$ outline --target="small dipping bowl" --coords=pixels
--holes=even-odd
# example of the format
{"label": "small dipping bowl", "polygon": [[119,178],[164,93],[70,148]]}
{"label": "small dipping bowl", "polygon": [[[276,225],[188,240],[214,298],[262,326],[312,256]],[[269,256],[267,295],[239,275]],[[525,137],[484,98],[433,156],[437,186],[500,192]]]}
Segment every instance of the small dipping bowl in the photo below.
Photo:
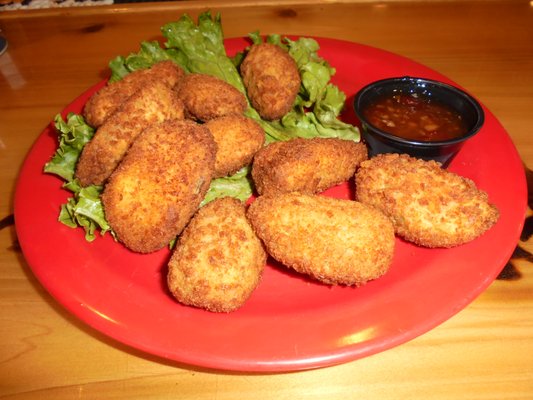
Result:
{"label": "small dipping bowl", "polygon": [[[373,82],[362,88],[356,95],[354,101],[354,110],[361,123],[362,135],[369,149],[370,156],[382,153],[406,153],[414,157],[426,160],[434,160],[446,167],[457,153],[465,142],[476,134],[484,123],[484,113],[482,107],[472,96],[453,86],[434,80],[405,76],[385,79]],[[464,126],[464,132],[459,136],[442,140],[409,139],[401,137],[372,125],[365,116],[365,111],[382,99],[394,95],[408,95],[416,99],[438,104],[457,113],[460,117]]]}

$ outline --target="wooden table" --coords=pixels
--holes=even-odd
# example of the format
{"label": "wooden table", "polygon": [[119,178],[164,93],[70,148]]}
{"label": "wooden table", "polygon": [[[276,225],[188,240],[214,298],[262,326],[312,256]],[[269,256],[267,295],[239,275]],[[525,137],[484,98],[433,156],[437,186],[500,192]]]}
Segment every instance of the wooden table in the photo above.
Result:
{"label": "wooden table", "polygon": [[342,399],[351,398],[382,399],[533,399],[533,296],[532,243],[520,242],[505,279],[497,279],[477,300],[441,326],[403,345],[363,359],[323,369],[281,374],[254,374],[217,372],[170,362],[127,347],[84,325],[57,304],[37,281],[19,249],[12,220],[14,187],[19,167],[34,140],[60,109],[107,74],[107,62],[117,55],[137,50],[139,41],[158,37],[160,26],[186,12],[195,17],[207,8],[222,14],[226,37],[236,37],[258,29],[262,32],[322,36],[349,40],[384,49],[412,58],[444,74],[476,95],[499,119],[512,138],[526,167],[533,168],[533,4],[526,0],[418,2],[384,1],[334,2],[313,0],[240,2],[228,1],[153,3],[67,9],[6,12],[0,14],[0,27],[10,43],[7,52],[0,57],[0,218],[4,218],[0,233],[0,398],[5,399],[140,398],[232,399],[237,398],[285,399],[308,398]]}

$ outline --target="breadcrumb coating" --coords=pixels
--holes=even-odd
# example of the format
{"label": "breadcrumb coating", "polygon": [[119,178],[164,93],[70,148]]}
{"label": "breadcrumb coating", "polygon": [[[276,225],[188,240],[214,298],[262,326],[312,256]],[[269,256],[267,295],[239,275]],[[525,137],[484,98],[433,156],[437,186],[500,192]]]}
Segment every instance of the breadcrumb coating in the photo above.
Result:
{"label": "breadcrumb coating", "polygon": [[183,105],[178,99],[174,91],[162,82],[155,80],[146,80],[145,85],[127,100],[96,132],[92,139],[84,147],[76,168],[76,176],[82,186],[95,185],[103,185],[117,166],[128,149],[143,130],[148,127],[168,119],[184,119]]}
{"label": "breadcrumb coating", "polygon": [[109,83],[92,96],[87,102],[84,108],[84,116],[87,123],[96,128],[100,127],[126,100],[145,85],[146,80],[152,79],[163,82],[170,87],[174,87],[185,75],[183,69],[172,61],[163,61],[153,65],[151,68],[139,70],[132,72],[119,81]]}
{"label": "breadcrumb coating", "polygon": [[206,128],[191,121],[168,120],[160,124],[156,124],[145,130],[133,144],[120,164],[113,173],[105,187],[102,196],[102,201],[106,218],[120,242],[135,252],[149,253],[167,246],[184,228],[198,208],[209,187],[213,173],[216,150],[216,145],[210,133]]}
{"label": "breadcrumb coating", "polygon": [[395,244],[394,230],[391,221],[376,209],[354,201],[337,199],[319,195],[312,195],[292,192],[258,197],[249,207],[247,215],[256,233],[263,242],[269,254],[284,265],[327,284],[362,285],[385,274],[392,262]]}
{"label": "breadcrumb coating", "polygon": [[318,193],[352,178],[358,165],[369,157],[365,144],[334,138],[318,138],[308,139],[299,138],[284,142],[274,142],[260,149],[255,156],[252,168],[252,176],[257,192],[261,194],[296,191],[307,193]]}
{"label": "breadcrumb coating", "polygon": [[247,102],[244,94],[227,82],[219,78],[205,74],[195,73],[190,73],[183,78],[177,87],[179,98],[183,101],[188,117],[196,120],[205,121],[225,115],[232,114],[243,114],[247,107]]}
{"label": "breadcrumb coating", "polygon": [[205,125],[211,132],[217,144],[217,155],[215,165],[215,177],[222,177],[233,174],[246,165],[250,164],[256,152],[261,149],[265,141],[265,132],[258,123],[251,119],[242,115],[236,114],[232,114],[210,120]]}
{"label": "breadcrumb coating", "polygon": [[253,106],[264,119],[275,120],[284,116],[293,106],[301,84],[301,79],[296,62],[285,50],[276,45],[268,43],[252,45],[240,66],[241,73],[248,97]]}
{"label": "breadcrumb coating", "polygon": [[357,200],[375,207],[388,215],[393,222],[397,234],[407,240],[421,246],[433,248],[438,247],[448,248],[466,243],[483,234],[496,223],[499,217],[499,210],[489,202],[487,193],[478,190],[474,182],[442,168],[439,163],[414,158],[404,154],[382,154],[362,163],[356,175],[356,196]]}
{"label": "breadcrumb coating", "polygon": [[259,284],[266,261],[266,253],[246,218],[244,204],[233,198],[228,197],[215,200],[200,209],[180,237],[175,250],[168,264],[168,287],[175,298],[184,304],[206,309],[213,312],[230,312],[242,307]]}

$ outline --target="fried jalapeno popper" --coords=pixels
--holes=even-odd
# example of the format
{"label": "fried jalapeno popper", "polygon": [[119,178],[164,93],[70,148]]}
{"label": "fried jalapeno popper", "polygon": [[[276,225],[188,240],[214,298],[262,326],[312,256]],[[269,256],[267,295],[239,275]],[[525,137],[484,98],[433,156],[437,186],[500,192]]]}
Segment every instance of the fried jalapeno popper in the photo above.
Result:
{"label": "fried jalapeno popper", "polygon": [[106,218],[120,242],[133,251],[144,253],[152,252],[164,247],[181,232],[197,209],[210,185],[214,168],[216,145],[210,133],[206,128],[191,121],[170,120],[152,126],[144,131],[133,144],[120,164],[113,173],[103,191],[102,198]]}
{"label": "fried jalapeno popper", "polygon": [[119,81],[110,83],[102,88],[89,99],[84,108],[84,116],[88,124],[96,128],[100,126],[131,96],[145,85],[146,81],[151,79],[165,83],[168,87],[173,87],[184,77],[185,73],[181,67],[171,61],[163,61],[153,65],[151,68],[139,70],[132,72]]}
{"label": "fried jalapeno popper", "polygon": [[265,141],[265,135],[264,131],[256,121],[242,115],[232,114],[210,120],[205,125],[211,132],[217,144],[217,153],[215,167],[215,178],[222,177],[233,174],[246,165],[250,164],[256,152],[261,149]]}
{"label": "fried jalapeno popper", "polygon": [[205,121],[225,115],[232,114],[243,114],[247,107],[247,102],[245,96],[237,89],[222,79],[207,74],[191,73],[183,78],[177,87],[178,96],[183,101],[188,118]]}
{"label": "fried jalapeno popper", "polygon": [[259,197],[249,206],[247,215],[257,235],[263,242],[269,254],[284,265],[324,283],[361,286],[370,280],[378,278],[387,272],[392,261],[395,243],[394,230],[391,222],[384,214],[373,208],[357,202],[326,197],[293,192]]}
{"label": "fried jalapeno popper", "polygon": [[342,182],[349,180],[353,175],[358,165],[367,158],[367,147],[362,143],[357,143],[352,141],[333,138],[319,138],[307,139],[299,138],[284,142],[274,142],[263,148],[255,155],[252,168],[252,178],[259,194],[296,191],[308,193],[318,193]]}
{"label": "fried jalapeno popper", "polygon": [[397,234],[407,240],[423,247],[441,247],[448,248],[466,243],[481,235],[491,227],[499,219],[499,211],[495,206],[489,203],[487,194],[477,189],[475,182],[441,168],[437,162],[417,159],[404,154],[382,154],[362,163],[356,175],[356,199],[377,208],[387,215],[393,222]]}
{"label": "fried jalapeno popper", "polygon": [[229,312],[238,309],[245,303],[259,283],[266,261],[266,253],[245,216],[245,208],[243,203],[233,198],[227,197],[214,200],[198,211],[180,237],[175,250],[169,262],[168,283],[169,290],[177,300],[184,304],[206,309],[215,312]]}
{"label": "fried jalapeno popper", "polygon": [[275,120],[281,118],[290,111],[293,106],[301,84],[301,78],[296,63],[288,52],[276,45],[268,43],[252,45],[240,67],[242,78],[252,105],[265,120]]}
{"label": "fried jalapeno popper", "polygon": [[92,139],[84,147],[76,167],[76,176],[82,186],[95,185],[103,185],[119,163],[130,146],[144,129],[150,126],[164,121],[168,119],[184,119],[183,105],[178,99],[173,89],[169,88],[165,83],[153,80],[146,80],[144,86],[128,99],[96,132]]}

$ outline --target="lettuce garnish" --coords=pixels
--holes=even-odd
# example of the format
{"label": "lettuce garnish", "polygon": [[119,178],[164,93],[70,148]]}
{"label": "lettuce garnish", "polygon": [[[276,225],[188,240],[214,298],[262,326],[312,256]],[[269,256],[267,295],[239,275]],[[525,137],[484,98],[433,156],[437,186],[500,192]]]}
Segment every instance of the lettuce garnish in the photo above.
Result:
{"label": "lettuce garnish", "polygon": [[[336,71],[322,58],[318,55],[319,45],[313,38],[300,38],[294,41],[279,35],[268,35],[265,41],[284,47],[295,60],[302,78],[302,84],[293,109],[283,119],[276,121],[266,121],[260,118],[259,114],[250,106],[245,114],[257,121],[265,129],[267,142],[289,140],[298,137],[310,138],[315,137],[334,137],[358,141],[360,137],[357,127],[344,123],[338,118],[346,99],[345,94],[329,81]],[[239,53],[232,58],[228,57],[224,45],[224,39],[220,15],[212,16],[210,12],[200,14],[197,25],[186,13],[177,21],[165,24],[161,29],[166,41],[163,48],[156,42],[141,42],[140,51],[124,57],[120,56],[110,62],[113,80],[119,79],[128,73],[141,68],[146,68],[163,59],[171,59],[188,72],[209,74],[221,78],[247,95],[238,69],[245,53]],[[257,31],[248,35],[254,44],[260,43],[264,40]]]}
{"label": "lettuce garnish", "polygon": [[[329,82],[336,71],[326,61],[318,55],[319,45],[313,38],[300,38],[294,41],[288,38],[274,34],[266,36],[266,41],[284,48],[295,60],[301,76],[302,83],[293,109],[280,120],[267,122],[271,129],[265,128],[266,133],[271,135],[273,140],[286,140],[296,137],[310,138],[315,137],[335,137],[348,140],[360,141],[360,136],[357,128],[340,120],[339,116],[345,104],[346,96],[338,87]],[[257,31],[248,35],[254,44],[261,44],[264,40]]]}
{"label": "lettuce garnish", "polygon": [[[312,38],[301,38],[294,40],[278,35],[269,35],[264,38],[257,31],[249,34],[252,43],[257,44],[265,40],[286,49],[296,62],[301,75],[302,83],[292,110],[280,120],[264,121],[249,103],[246,115],[260,123],[266,134],[266,142],[283,141],[295,138],[332,137],[360,141],[358,128],[343,122],[338,118],[346,100],[345,94],[329,81],[336,71],[318,54],[319,44]],[[134,71],[147,68],[160,61],[172,60],[189,73],[203,73],[219,77],[235,87],[246,96],[246,91],[238,69],[246,53],[243,51],[230,58],[226,52],[220,14],[214,16],[208,11],[201,14],[196,24],[186,13],[177,21],[166,24],[160,29],[166,41],[163,45],[156,41],[141,42],[139,51],[125,56],[119,56],[109,62],[112,83]],[[52,159],[45,167],[45,172],[57,174],[66,181],[64,187],[72,192],[73,196],[61,208],[60,221],[71,227],[82,226],[85,230],[87,240],[94,240],[97,228],[103,234],[108,231],[112,232],[105,218],[100,200],[101,187],[95,186],[82,189],[74,177],[75,165],[83,147],[95,132],[80,115],[70,114],[64,122],[59,115],[54,122],[60,134],[60,146]],[[202,205],[219,197],[230,196],[245,200],[251,196],[253,187],[248,166],[231,176],[213,180]]]}
{"label": "lettuce garnish", "polygon": [[55,127],[59,134],[59,144],[58,148],[50,161],[44,165],[44,172],[56,174],[68,182],[73,180],[76,163],[82,150],[86,143],[90,141],[94,134],[94,128],[85,123],[84,117],[73,113],[69,113],[65,122],[59,114],[55,118]]}
{"label": "lettuce garnish", "polygon": [[70,112],[64,121],[60,114],[55,117],[55,126],[59,134],[59,146],[51,160],[44,167],[44,172],[57,175],[65,181],[62,187],[73,193],[72,197],[68,198],[66,204],[61,205],[59,221],[72,228],[83,227],[85,231],[85,239],[92,242],[96,237],[95,233],[98,229],[103,236],[108,231],[114,234],[105,218],[102,204],[100,198],[102,187],[94,185],[82,188],[74,175],[76,163],[84,146],[94,135],[94,129],[86,123],[83,117]]}
{"label": "lettuce garnish", "polygon": [[231,196],[245,202],[252,194],[253,190],[253,186],[250,174],[250,166],[248,165],[240,169],[238,172],[231,176],[216,179],[212,180],[211,184],[200,206],[202,206],[217,198],[225,196]]}

